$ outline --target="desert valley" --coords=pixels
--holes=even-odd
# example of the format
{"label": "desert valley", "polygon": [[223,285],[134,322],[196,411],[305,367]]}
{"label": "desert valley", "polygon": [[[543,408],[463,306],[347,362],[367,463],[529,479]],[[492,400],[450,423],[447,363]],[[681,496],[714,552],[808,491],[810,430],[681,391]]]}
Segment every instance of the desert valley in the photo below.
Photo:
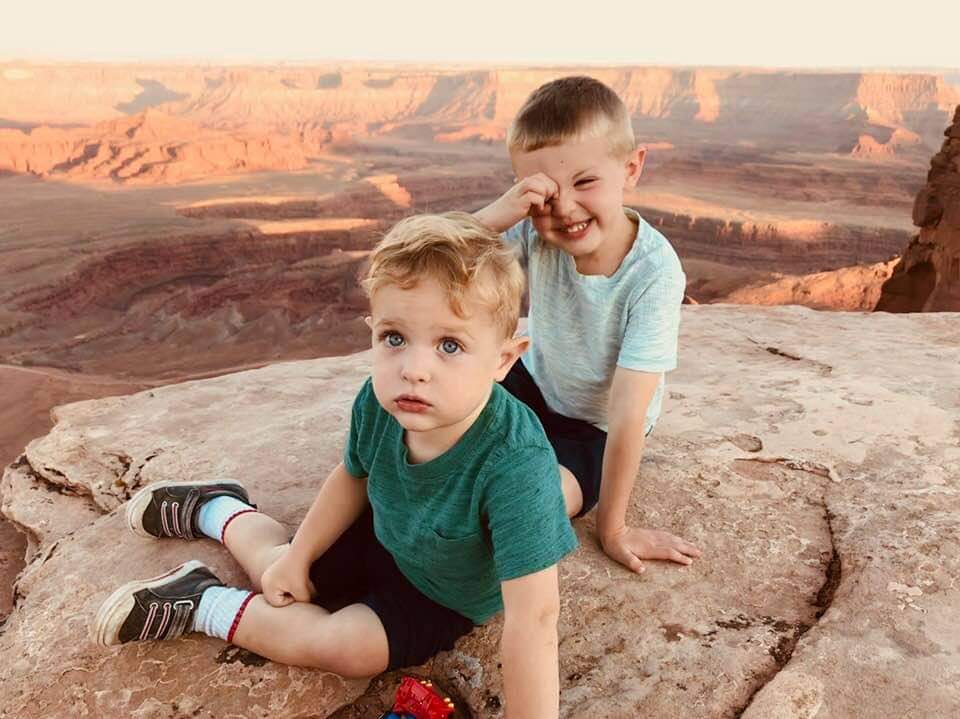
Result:
{"label": "desert valley", "polygon": [[[173,408],[186,401],[172,385],[290,360],[345,356],[370,346],[362,317],[367,303],[355,280],[369,250],[389,224],[413,212],[480,208],[514,181],[503,140],[508,123],[530,91],[552,77],[586,71],[615,88],[630,108],[637,137],[649,149],[644,174],[628,201],[672,242],[687,272],[687,304],[804,305],[784,311],[756,308],[756,327],[729,308],[689,307],[688,340],[718,349],[713,322],[727,322],[750,341],[760,326],[779,339],[772,356],[763,422],[788,423],[797,406],[816,407],[823,400],[809,392],[780,409],[776,363],[794,360],[814,377],[832,375],[838,393],[851,396],[846,421],[882,428],[881,401],[856,380],[885,344],[871,338],[858,366],[830,352],[816,362],[806,357],[817,328],[857,335],[846,312],[960,311],[960,73],[819,72],[651,67],[585,68],[460,68],[402,65],[258,66],[0,64],[0,460],[14,466],[4,487],[24,486],[31,471],[57,486],[50,507],[82,495],[87,519],[113,512],[127,491],[91,493],[92,479],[66,481],[51,442],[80,466],[89,447],[75,437],[97,428],[116,434],[128,460],[117,476],[127,482],[130,459],[149,455],[147,444],[127,448],[116,416],[100,424],[72,408],[49,437],[18,460],[29,442],[51,431],[53,406],[153,389]],[[882,452],[860,456],[836,435],[839,469],[822,459],[797,466],[779,460],[816,448],[771,436],[781,456],[767,464],[727,457],[714,443],[699,469],[731,466],[736,481],[766,486],[760,520],[772,517],[788,476],[798,476],[803,518],[796,526],[771,525],[781,541],[809,546],[812,567],[783,577],[770,565],[758,581],[832,598],[830,566],[837,549],[821,483],[861,474],[858,463],[883,466]],[[18,601],[10,590],[28,548],[52,554],[59,540],[82,525],[49,532],[35,515],[20,514],[20,531],[0,519],[0,618]],[[682,451],[708,431],[680,405],[699,392],[690,368],[680,378],[671,450]],[[828,604],[763,608],[766,618],[790,615],[777,646],[790,652]],[[752,679],[701,715],[737,717],[772,674],[752,657]],[[944,315],[916,327],[946,363],[954,362],[960,335]],[[683,663],[677,639],[728,629],[728,618],[665,634],[670,656]],[[749,494],[749,487],[724,492],[703,481],[698,501],[721,494],[725,527],[737,524],[734,494]],[[586,696],[570,700],[568,716],[616,716],[608,703]],[[934,430],[937,462],[956,461],[954,429]],[[363,690],[343,682],[324,689],[330,708],[358,699]],[[715,690],[676,671],[670,681],[689,684],[701,701]],[[882,316],[878,337],[898,337],[900,318]],[[340,359],[322,370],[335,378],[357,374]],[[483,682],[463,691],[474,704],[490,694]],[[883,393],[904,385],[901,375],[883,372]],[[341,414],[345,406],[340,396],[322,399],[322,406]],[[593,555],[569,571],[601,572]],[[462,657],[445,660],[442,671],[464,671]],[[784,322],[807,327],[793,345]],[[23,507],[3,496],[4,515],[16,515]],[[683,694],[673,689],[657,699],[664,708]],[[586,647],[583,655],[598,660],[610,647]],[[929,412],[950,414],[941,400],[929,398]],[[113,697],[105,706],[116,712],[133,707]],[[296,377],[282,375],[294,394],[304,390]],[[224,416],[241,422],[242,410],[225,408]],[[918,441],[910,457],[931,457]],[[295,685],[304,678],[285,672],[281,681]],[[87,696],[83,707],[97,716],[98,705]],[[726,360],[731,377],[740,371],[733,356]],[[940,368],[920,374],[939,381]],[[710,659],[714,672],[728,659]],[[704,377],[720,370],[707,362]]]}

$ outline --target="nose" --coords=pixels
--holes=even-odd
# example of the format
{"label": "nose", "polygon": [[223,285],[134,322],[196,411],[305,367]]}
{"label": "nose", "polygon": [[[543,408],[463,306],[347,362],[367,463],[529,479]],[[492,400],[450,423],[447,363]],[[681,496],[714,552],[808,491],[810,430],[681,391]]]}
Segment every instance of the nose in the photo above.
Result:
{"label": "nose", "polygon": [[430,381],[429,359],[426,355],[426,353],[415,350],[408,350],[404,355],[400,373],[403,381],[413,384],[420,384]]}
{"label": "nose", "polygon": [[561,218],[568,218],[572,213],[574,208],[574,204],[570,191],[559,190],[555,196],[551,199],[551,205],[555,216]]}

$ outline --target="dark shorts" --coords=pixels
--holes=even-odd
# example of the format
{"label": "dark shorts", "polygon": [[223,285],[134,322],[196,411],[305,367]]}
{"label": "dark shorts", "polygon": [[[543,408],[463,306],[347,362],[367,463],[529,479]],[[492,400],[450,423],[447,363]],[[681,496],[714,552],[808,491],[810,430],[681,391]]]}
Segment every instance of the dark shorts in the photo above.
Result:
{"label": "dark shorts", "polygon": [[583,516],[598,503],[602,474],[602,466],[607,434],[590,423],[558,414],[549,409],[540,390],[522,362],[518,359],[501,385],[534,411],[541,423],[561,465],[571,471],[580,486],[583,497],[583,505],[577,516]]}
{"label": "dark shorts", "polygon": [[313,602],[332,612],[354,603],[364,604],[376,613],[386,632],[389,645],[389,669],[420,665],[440,651],[451,649],[458,639],[471,631],[474,625],[470,619],[431,600],[406,579],[390,554],[380,543],[374,534],[372,512],[369,507],[311,567],[310,578],[318,592]]}

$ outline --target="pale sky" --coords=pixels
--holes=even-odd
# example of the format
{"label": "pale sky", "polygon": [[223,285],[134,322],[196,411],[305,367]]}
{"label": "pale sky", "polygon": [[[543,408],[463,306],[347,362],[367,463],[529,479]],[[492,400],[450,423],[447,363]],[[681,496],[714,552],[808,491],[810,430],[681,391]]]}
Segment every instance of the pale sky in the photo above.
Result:
{"label": "pale sky", "polygon": [[629,64],[868,68],[873,67],[960,68],[960,0],[913,0],[900,3],[894,12],[877,0],[661,0],[549,2],[542,0],[476,0],[472,3],[426,0],[267,0],[255,3],[241,0],[9,0],[3,9],[0,59],[111,61],[314,62],[332,60],[516,64]]}

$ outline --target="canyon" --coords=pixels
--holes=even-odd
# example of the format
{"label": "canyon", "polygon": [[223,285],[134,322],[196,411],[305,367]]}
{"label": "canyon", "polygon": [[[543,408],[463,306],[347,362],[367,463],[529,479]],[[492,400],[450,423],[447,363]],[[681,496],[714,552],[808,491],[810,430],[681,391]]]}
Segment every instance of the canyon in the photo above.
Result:
{"label": "canyon", "polygon": [[[52,407],[68,402],[126,394],[290,360],[349,354],[368,346],[364,297],[356,281],[368,251],[390,224],[412,212],[478,208],[496,197],[514,181],[503,142],[508,123],[529,92],[552,77],[584,71],[606,82],[625,99],[639,141],[649,149],[644,177],[626,201],[671,240],[685,266],[689,303],[799,304],[822,310],[956,310],[956,283],[946,285],[956,252],[956,124],[943,135],[960,100],[960,75],[639,67],[605,68],[460,68],[347,64],[306,67],[286,66],[88,65],[5,63],[0,72],[0,462],[16,462],[29,441],[53,428]],[[25,536],[0,520],[0,618],[11,610],[13,578],[24,568]],[[938,288],[924,304],[911,299],[932,279]]]}

